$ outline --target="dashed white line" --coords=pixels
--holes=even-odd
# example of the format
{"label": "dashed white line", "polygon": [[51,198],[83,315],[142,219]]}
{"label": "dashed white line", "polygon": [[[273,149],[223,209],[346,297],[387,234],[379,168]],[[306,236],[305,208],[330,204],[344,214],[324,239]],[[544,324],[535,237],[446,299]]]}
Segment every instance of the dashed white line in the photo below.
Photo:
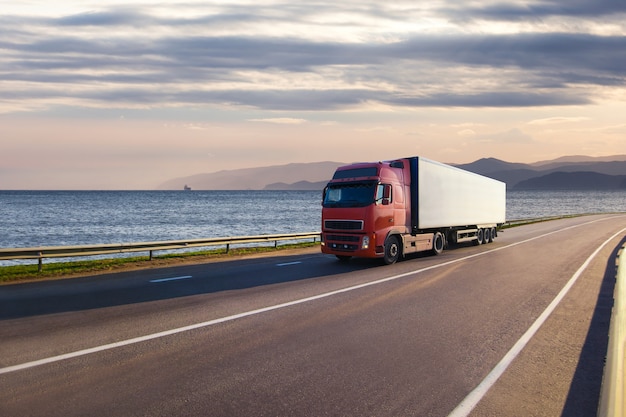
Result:
{"label": "dashed white line", "polygon": [[280,263],[275,265],[280,267],[284,266],[289,266],[303,263],[300,261],[294,261],[296,262]]}
{"label": "dashed white line", "polygon": [[188,279],[192,278],[192,276],[178,276],[180,277],[176,277],[157,279],[151,280],[148,282],[152,283],[156,283],[172,281]]}

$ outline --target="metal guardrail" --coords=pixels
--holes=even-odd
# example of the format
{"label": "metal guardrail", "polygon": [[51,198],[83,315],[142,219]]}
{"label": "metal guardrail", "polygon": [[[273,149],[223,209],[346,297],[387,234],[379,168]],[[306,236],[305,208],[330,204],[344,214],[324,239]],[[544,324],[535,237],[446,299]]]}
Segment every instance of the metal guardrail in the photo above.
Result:
{"label": "metal guardrail", "polygon": [[512,227],[541,222],[553,220],[564,219],[562,218],[573,217],[571,216],[566,216],[560,215],[562,216],[552,216],[535,218],[521,219],[508,220],[503,223],[502,226],[504,228]]}
{"label": "metal guardrail", "polygon": [[[274,242],[276,247],[278,241],[285,240],[293,240],[316,239],[320,238],[320,232],[306,232],[308,233],[278,234],[232,237],[183,240],[125,243],[66,246],[54,246],[19,248],[0,248],[0,260],[15,260],[38,259],[38,268],[41,273],[44,258],[54,258],[91,256],[111,254],[118,254],[134,252],[149,252],[150,261],[153,257],[153,252],[167,250],[180,250],[195,247],[225,246],[228,253],[231,244],[244,244],[270,242]],[[508,220],[501,226],[510,227],[540,221],[554,220],[561,216],[515,220]]]}
{"label": "metal guardrail", "polygon": [[308,233],[276,234],[248,236],[164,241],[107,244],[64,246],[55,246],[20,248],[0,248],[0,260],[12,260],[39,259],[39,271],[42,271],[43,259],[48,258],[74,257],[129,253],[134,252],[149,252],[150,261],[153,257],[153,252],[167,250],[180,250],[195,247],[225,246],[228,253],[231,244],[244,244],[273,242],[276,248],[278,241],[311,239],[315,242],[320,236],[320,232],[309,232]]}
{"label": "metal guardrail", "polygon": [[626,315],[626,245],[623,245],[618,254],[616,261],[617,265],[616,283],[614,291],[614,302],[609,333],[609,341],[598,411],[598,417],[621,417],[626,415],[626,388],[625,371]]}

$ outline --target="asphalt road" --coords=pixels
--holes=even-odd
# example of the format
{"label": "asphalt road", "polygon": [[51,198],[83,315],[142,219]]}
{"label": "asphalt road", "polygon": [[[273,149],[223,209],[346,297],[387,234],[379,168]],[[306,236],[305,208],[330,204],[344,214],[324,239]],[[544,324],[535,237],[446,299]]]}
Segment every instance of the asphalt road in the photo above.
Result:
{"label": "asphalt road", "polygon": [[[615,253],[626,239],[626,215],[598,215],[553,221],[505,230],[494,243],[480,246],[462,246],[445,251],[441,256],[416,256],[388,267],[372,260],[352,260],[347,264],[313,250],[287,256],[273,256],[0,287],[0,416],[434,416],[461,415],[484,416],[595,415],[601,383],[615,275]],[[560,301],[530,336],[527,332],[558,296]],[[497,366],[517,346],[506,365]],[[494,379],[494,368],[502,371]]]}

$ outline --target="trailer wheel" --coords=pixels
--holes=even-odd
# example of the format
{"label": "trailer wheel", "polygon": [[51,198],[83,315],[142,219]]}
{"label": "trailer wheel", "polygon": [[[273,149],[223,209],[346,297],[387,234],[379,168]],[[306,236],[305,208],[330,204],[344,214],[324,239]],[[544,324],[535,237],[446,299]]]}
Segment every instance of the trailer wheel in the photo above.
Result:
{"label": "trailer wheel", "polygon": [[480,245],[484,243],[484,229],[478,229],[477,234],[477,238],[474,242],[475,245]]}
{"label": "trailer wheel", "polygon": [[440,255],[443,251],[445,242],[443,234],[439,232],[438,232],[434,234],[433,242],[433,246],[432,253],[435,255]]}
{"label": "trailer wheel", "polygon": [[399,259],[400,253],[400,245],[399,240],[397,236],[390,236],[385,243],[385,250],[383,259],[385,264],[389,265],[390,264],[394,264]]}
{"label": "trailer wheel", "polygon": [[495,239],[497,236],[497,228],[495,227],[494,226],[491,230],[491,234],[492,240],[496,240]]}
{"label": "trailer wheel", "polygon": [[488,228],[484,229],[484,243],[490,243],[494,240],[493,239],[491,232],[491,228]]}

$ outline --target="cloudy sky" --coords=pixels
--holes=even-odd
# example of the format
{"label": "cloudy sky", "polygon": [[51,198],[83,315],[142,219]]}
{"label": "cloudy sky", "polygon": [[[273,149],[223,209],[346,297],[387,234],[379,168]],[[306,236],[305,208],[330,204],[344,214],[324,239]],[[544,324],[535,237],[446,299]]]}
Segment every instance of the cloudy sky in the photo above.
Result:
{"label": "cloudy sky", "polygon": [[463,163],[490,156],[512,162],[533,162],[574,154],[600,156],[626,153],[626,2],[622,0],[564,0],[514,1],[467,0],[393,1],[292,1],[239,0],[219,2],[190,0],[157,2],[141,0],[74,1],[0,0],[0,189],[153,189],[170,178],[229,169],[318,161],[367,161],[418,155],[448,163]]}

